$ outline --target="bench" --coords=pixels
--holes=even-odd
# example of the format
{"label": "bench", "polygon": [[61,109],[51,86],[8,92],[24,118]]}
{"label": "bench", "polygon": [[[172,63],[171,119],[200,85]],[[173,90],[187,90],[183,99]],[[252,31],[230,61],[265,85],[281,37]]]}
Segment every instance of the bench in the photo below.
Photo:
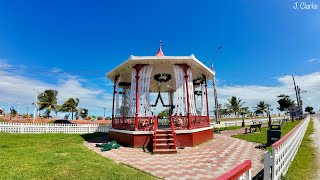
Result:
{"label": "bench", "polygon": [[245,130],[245,134],[249,133],[248,132],[248,129],[250,133],[252,133],[252,129],[255,129],[255,132],[257,132],[258,127],[261,133],[261,125],[263,124],[260,123],[258,124],[251,124],[250,127],[246,127]]}

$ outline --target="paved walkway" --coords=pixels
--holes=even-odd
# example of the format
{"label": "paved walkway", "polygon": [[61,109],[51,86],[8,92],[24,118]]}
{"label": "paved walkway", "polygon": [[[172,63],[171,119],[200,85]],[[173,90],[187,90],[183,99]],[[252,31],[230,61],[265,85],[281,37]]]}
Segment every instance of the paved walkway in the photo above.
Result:
{"label": "paved walkway", "polygon": [[105,152],[101,152],[100,149],[95,147],[95,143],[89,142],[84,143],[87,147],[104,156],[113,159],[117,162],[125,163],[136,168],[150,173],[160,178],[173,179],[213,179],[232,169],[246,160],[251,160],[253,165],[252,172],[254,177],[259,171],[263,169],[263,157],[264,151],[255,148],[258,144],[230,137],[228,132],[228,135],[219,134],[215,134],[215,139],[192,148],[188,147],[184,149],[178,149],[178,154],[165,154],[163,155],[159,154],[153,155],[149,153],[143,152],[143,150],[139,148],[133,148],[123,147]]}
{"label": "paved walkway", "polygon": [[[311,117],[314,119],[314,131],[315,133],[311,136],[313,136],[313,140],[314,144],[317,149],[317,157],[318,165],[320,165],[320,115],[315,115]],[[320,179],[320,168],[318,168],[317,177],[317,179]]]}

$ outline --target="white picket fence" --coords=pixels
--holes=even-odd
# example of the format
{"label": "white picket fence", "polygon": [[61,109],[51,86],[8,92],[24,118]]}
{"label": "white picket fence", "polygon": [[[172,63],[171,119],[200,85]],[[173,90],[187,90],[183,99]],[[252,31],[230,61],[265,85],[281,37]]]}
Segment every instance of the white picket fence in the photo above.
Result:
{"label": "white picket fence", "polygon": [[268,179],[277,180],[281,179],[281,176],[286,174],[287,171],[299,148],[307,128],[310,121],[310,116],[307,116],[302,122],[283,137],[275,143],[272,146],[272,154],[268,151],[265,152],[264,159],[264,180],[270,180]]}
{"label": "white picket fence", "polygon": [[0,122],[0,132],[13,133],[58,133],[79,134],[88,133],[101,132],[108,133],[111,127],[109,126],[98,124],[44,124],[24,123],[14,123]]}
{"label": "white picket fence", "polygon": [[[226,127],[237,126],[241,126],[242,124],[242,120],[239,120],[235,121],[229,121],[221,122],[220,124],[210,123],[211,126],[218,127]],[[250,125],[254,123],[252,122],[258,122],[263,124],[267,124],[269,120],[268,118],[260,118],[258,119],[248,119],[244,120],[245,124],[246,125]],[[272,118],[272,123],[282,123],[282,120],[286,120],[289,121],[290,119],[290,117],[288,116],[284,117],[280,117]]]}
{"label": "white picket fence", "polygon": [[250,160],[246,160],[246,161],[236,167],[228,172],[227,172],[224,174],[223,174],[217,178],[214,179],[216,180],[250,180],[252,179],[251,169],[252,167],[252,162]]}

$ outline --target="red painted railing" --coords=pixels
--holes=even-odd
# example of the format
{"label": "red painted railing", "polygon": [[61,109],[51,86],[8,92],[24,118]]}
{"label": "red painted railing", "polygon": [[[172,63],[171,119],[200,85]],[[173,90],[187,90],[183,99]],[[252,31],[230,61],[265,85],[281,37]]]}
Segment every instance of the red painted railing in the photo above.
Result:
{"label": "red painted railing", "polygon": [[[134,131],[136,126],[135,121],[135,117],[115,117],[113,118],[112,127],[115,129]],[[169,119],[165,120],[165,119],[161,121],[161,125],[167,125],[172,127],[176,130],[181,130],[188,129],[188,120],[187,116],[171,116]],[[158,119],[154,117],[138,117],[138,128],[136,128],[140,131],[149,131],[153,129],[155,124],[153,119],[157,119],[157,129],[159,123]],[[209,116],[190,116],[190,129],[202,128],[203,127],[210,127]],[[173,124],[173,126],[171,126],[171,125],[171,120]]]}
{"label": "red painted railing", "polygon": [[209,127],[210,125],[210,123],[209,116],[190,116],[191,125],[191,129],[206,127]]}
{"label": "red painted railing", "polygon": [[176,145],[176,134],[174,130],[175,130],[172,116],[170,118],[170,124],[172,133],[174,137],[174,141]]}
{"label": "red painted railing", "polygon": [[[134,131],[136,128],[135,121],[135,117],[114,117],[113,122],[113,128],[116,129]],[[141,131],[148,131],[152,130],[154,122],[153,121],[153,117],[138,117],[138,130]]]}
{"label": "red painted railing", "polygon": [[230,171],[222,175],[215,179],[216,180],[231,180],[242,179],[239,177],[245,177],[245,179],[251,179],[251,170],[252,164],[250,160],[247,160],[241,164]]}
{"label": "red painted railing", "polygon": [[[190,116],[190,129],[193,129],[205,127],[209,127],[210,125],[209,116]],[[188,129],[188,121],[187,116],[172,116],[172,117],[175,127],[176,130],[184,129]]]}
{"label": "red painted railing", "polygon": [[281,176],[285,175],[290,166],[290,165],[296,154],[299,149],[300,145],[302,141],[310,121],[310,116],[308,116],[303,120],[299,123],[299,124],[283,137],[277,141],[277,142],[272,145],[272,154],[271,156],[271,152],[267,151],[265,152],[264,159],[264,179],[280,179]]}
{"label": "red painted railing", "polygon": [[289,132],[284,136],[274,143],[272,146],[274,149],[277,148],[285,141],[292,135],[290,134],[293,134],[296,130],[302,123],[304,121],[302,121],[297,125]]}
{"label": "red painted railing", "polygon": [[158,120],[156,116],[155,115],[153,119],[154,123],[153,130],[154,130],[153,139],[153,150],[156,150],[156,137],[157,133],[156,133],[158,129]]}

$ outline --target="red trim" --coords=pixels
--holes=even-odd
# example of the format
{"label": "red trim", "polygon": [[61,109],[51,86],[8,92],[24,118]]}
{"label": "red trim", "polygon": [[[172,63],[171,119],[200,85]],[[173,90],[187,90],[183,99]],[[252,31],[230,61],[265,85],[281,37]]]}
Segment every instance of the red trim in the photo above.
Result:
{"label": "red trim", "polygon": [[250,160],[246,160],[246,161],[236,167],[230,171],[222,175],[215,179],[216,180],[235,180],[250,169],[252,166],[252,164]]}
{"label": "red trim", "polygon": [[186,85],[186,89],[187,103],[187,114],[188,124],[188,128],[189,130],[191,126],[190,117],[190,103],[189,96],[188,81],[188,77],[189,77],[187,73],[186,74],[184,77],[185,77]]}
{"label": "red trim", "polygon": [[115,99],[115,94],[116,88],[116,84],[120,75],[116,75],[118,76],[115,76],[114,81],[114,86],[113,95],[112,110],[112,127],[114,127],[114,105],[115,101],[114,103]]}
{"label": "red trim", "polygon": [[148,64],[137,64],[134,66],[133,67],[136,71],[136,77],[135,75],[136,81],[136,108],[135,119],[135,123],[136,129],[134,130],[138,130],[139,121],[138,118],[139,113],[138,112],[139,103],[138,94],[139,96],[138,91],[138,87],[139,89],[138,82],[140,77],[139,74],[140,70],[146,65]]}
{"label": "red trim", "polygon": [[189,97],[188,82],[188,76],[189,78],[187,71],[190,66],[186,64],[174,64],[180,66],[183,70],[185,74],[184,78],[185,76],[186,86],[187,102],[187,113],[188,125],[188,129],[192,128],[191,127],[190,116],[190,106]]}
{"label": "red trim", "polygon": [[190,104],[189,100],[188,85],[188,75],[187,71],[190,66],[188,64],[184,63],[185,64],[174,64],[180,66],[183,70],[185,74],[186,85],[187,101],[187,112],[188,110],[187,114],[188,124],[188,129],[192,128],[191,127],[190,118]]}
{"label": "red trim", "polygon": [[[207,81],[205,80],[204,82],[205,84],[206,98],[206,106],[207,112],[207,116],[209,116],[209,111],[208,100],[208,96],[207,85]],[[206,76],[204,75],[202,76],[206,79]]]}
{"label": "red trim", "polygon": [[135,121],[135,129],[138,130],[138,114],[139,116],[138,111],[139,100],[138,96],[139,92],[138,94],[138,87],[139,89],[138,84],[138,82],[140,77],[138,76],[138,72],[136,76],[135,75],[136,81],[136,96],[135,94],[136,102],[136,106]]}
{"label": "red trim", "polygon": [[284,141],[290,137],[293,132],[295,132],[295,131],[302,123],[303,122],[305,121],[303,120],[289,132],[284,136],[272,145],[272,148],[278,148]]}

